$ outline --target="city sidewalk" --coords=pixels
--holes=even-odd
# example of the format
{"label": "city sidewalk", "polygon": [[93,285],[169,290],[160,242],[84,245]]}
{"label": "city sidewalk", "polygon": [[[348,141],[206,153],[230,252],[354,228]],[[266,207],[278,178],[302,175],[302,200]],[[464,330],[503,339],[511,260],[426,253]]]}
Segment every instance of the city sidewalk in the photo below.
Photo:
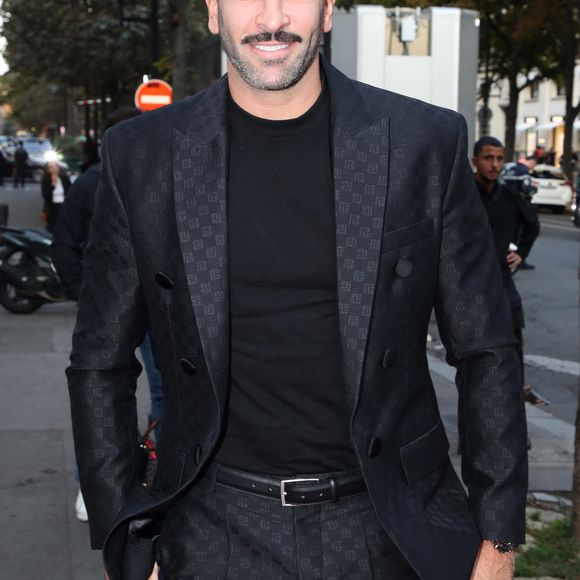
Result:
{"label": "city sidewalk", "polygon": [[[75,518],[74,503],[78,489],[74,479],[74,458],[67,387],[64,372],[68,362],[72,331],[76,314],[76,304],[46,305],[33,315],[11,315],[0,308],[0,383],[2,402],[0,406],[0,439],[2,446],[0,457],[0,509],[3,524],[0,528],[0,577],[15,580],[103,580],[104,574],[99,552],[90,551],[88,526]],[[148,390],[145,382],[138,387],[139,416],[145,421],[148,407]]]}
{"label": "city sidewalk", "polygon": [[[529,492],[570,491],[572,486],[574,427],[549,414],[549,406],[541,408],[526,403],[526,409],[529,438],[533,446],[529,452]],[[457,392],[454,381],[455,369],[429,354],[429,365],[437,394],[441,412],[451,445],[450,455],[457,470],[460,471],[460,457],[457,452],[458,435],[457,420]]]}
{"label": "city sidewalk", "polygon": [[[74,461],[67,392],[64,373],[70,348],[70,339],[76,313],[75,304],[47,305],[31,316],[14,316],[0,310],[0,382],[2,397],[0,408],[0,434],[3,450],[0,456],[0,507],[4,524],[0,530],[0,555],[3,571],[0,576],[20,580],[36,580],[41,577],[57,580],[102,580],[103,574],[99,553],[89,551],[88,525],[76,521],[73,505],[77,491],[73,473]],[[569,490],[571,481],[573,428],[543,411],[528,406],[529,431],[532,442],[530,483],[533,490]],[[457,467],[459,461],[457,454],[456,390],[452,380],[454,370],[430,355],[430,364],[444,419],[451,442],[451,456]],[[137,388],[140,420],[145,420],[148,407],[148,389],[142,380]]]}

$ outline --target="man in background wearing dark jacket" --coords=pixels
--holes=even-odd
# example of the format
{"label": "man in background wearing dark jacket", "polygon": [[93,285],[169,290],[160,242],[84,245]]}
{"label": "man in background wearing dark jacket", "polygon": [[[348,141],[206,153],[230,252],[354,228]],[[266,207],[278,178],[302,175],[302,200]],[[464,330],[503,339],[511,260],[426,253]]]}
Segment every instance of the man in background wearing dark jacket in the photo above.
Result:
{"label": "man in background wearing dark jacket", "polygon": [[82,262],[84,250],[88,240],[95,195],[101,171],[101,164],[99,163],[88,168],[86,172],[77,178],[72,186],[61,211],[53,237],[52,253],[54,262],[60,277],[65,294],[70,299],[77,302],[80,290],[82,275]]}
{"label": "man in background wearing dark jacket", "polygon": [[492,137],[483,137],[474,145],[473,160],[476,180],[481,198],[488,215],[505,288],[511,306],[513,327],[518,343],[518,352],[521,364],[522,380],[524,375],[523,340],[524,317],[521,298],[513,280],[512,271],[519,267],[528,255],[540,231],[539,220],[534,210],[519,192],[507,185],[498,183],[498,177],[504,163],[504,147],[500,141]]}
{"label": "man in background wearing dark jacket", "polygon": [[[66,296],[74,301],[78,301],[82,277],[82,265],[84,249],[88,241],[97,187],[101,171],[101,161],[87,167],[83,173],[76,179],[67,196],[54,232],[52,249],[54,262],[60,277]],[[123,121],[140,114],[139,110],[133,107],[126,107],[113,112],[107,119],[105,130]]]}
{"label": "man in background wearing dark jacket", "polygon": [[[77,179],[71,187],[61,210],[53,237],[52,254],[54,263],[60,277],[65,294],[71,300],[78,301],[82,280],[84,251],[88,242],[95,201],[95,196],[101,172],[101,163],[99,162],[88,167]],[[147,334],[141,347],[141,352],[150,389],[151,405],[150,422],[160,420],[163,413],[163,392],[160,374],[156,364],[150,335]],[[137,108],[127,107],[114,112],[107,118],[106,129],[141,113]],[[78,520],[84,521],[88,519],[81,492],[79,491],[75,507]]]}

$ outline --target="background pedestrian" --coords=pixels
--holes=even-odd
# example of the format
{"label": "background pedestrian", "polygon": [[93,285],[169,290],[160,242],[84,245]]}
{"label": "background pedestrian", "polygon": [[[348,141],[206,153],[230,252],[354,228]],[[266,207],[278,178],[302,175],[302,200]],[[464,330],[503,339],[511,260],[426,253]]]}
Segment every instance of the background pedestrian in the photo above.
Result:
{"label": "background pedestrian", "polygon": [[14,154],[14,186],[16,189],[19,185],[24,188],[26,176],[28,159],[28,153],[24,148],[23,143],[19,140],[17,148]]}
{"label": "background pedestrian", "polygon": [[[53,259],[61,280],[65,294],[70,300],[78,301],[82,281],[84,249],[88,243],[97,189],[101,172],[101,164],[97,152],[93,151],[91,159],[98,161],[89,165],[86,170],[73,184],[65,200],[54,232],[52,248]],[[140,349],[149,385],[151,402],[149,424],[161,420],[163,413],[164,401],[161,375],[156,365],[153,343],[148,332]],[[114,112],[107,118],[106,129],[140,114],[139,110],[133,107],[125,107]],[[75,504],[76,518],[86,522],[88,518],[82,494],[80,489]]]}
{"label": "background pedestrian", "polygon": [[51,161],[46,165],[41,182],[41,191],[44,202],[44,211],[46,212],[47,220],[46,228],[51,233],[54,231],[59,215],[69,188],[71,184],[70,179],[65,170],[55,161]]}
{"label": "background pedestrian", "polygon": [[484,137],[475,143],[473,154],[473,163],[475,170],[475,176],[481,199],[487,212],[496,248],[497,256],[501,269],[504,286],[511,306],[513,331],[518,341],[518,349],[522,378],[524,378],[523,340],[524,316],[521,298],[513,280],[512,270],[518,268],[528,255],[540,231],[539,220],[534,210],[518,191],[506,184],[500,184],[497,179],[504,164],[504,147],[500,141],[492,137]]}

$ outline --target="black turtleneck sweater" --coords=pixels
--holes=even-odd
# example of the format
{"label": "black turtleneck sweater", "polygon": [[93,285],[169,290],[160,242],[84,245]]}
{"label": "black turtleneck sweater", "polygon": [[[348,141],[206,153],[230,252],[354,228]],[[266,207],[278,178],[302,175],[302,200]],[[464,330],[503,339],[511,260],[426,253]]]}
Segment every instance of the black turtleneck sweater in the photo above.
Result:
{"label": "black turtleneck sweater", "polygon": [[224,437],[216,461],[248,471],[281,475],[349,470],[357,464],[351,444],[345,393],[338,318],[335,225],[330,138],[330,97],[324,89],[317,102],[302,116],[293,120],[271,121],[251,116],[230,100],[230,139],[228,193],[229,248],[231,318],[231,393]]}

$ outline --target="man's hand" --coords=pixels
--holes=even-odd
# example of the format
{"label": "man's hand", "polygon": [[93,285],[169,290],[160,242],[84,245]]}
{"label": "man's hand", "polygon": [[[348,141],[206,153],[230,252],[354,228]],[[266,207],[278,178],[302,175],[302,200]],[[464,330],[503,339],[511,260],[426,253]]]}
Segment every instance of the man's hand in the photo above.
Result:
{"label": "man's hand", "polygon": [[512,580],[514,575],[515,563],[515,553],[502,553],[495,549],[491,541],[484,540],[481,545],[472,571],[471,580]]}
{"label": "man's hand", "polygon": [[[149,580],[158,580],[158,576],[159,568],[156,562],[152,574],[149,578]],[[109,578],[107,574],[105,572],[105,580],[109,580]]]}
{"label": "man's hand", "polygon": [[518,253],[514,251],[511,251],[507,253],[506,260],[510,268],[514,268],[519,266],[522,263],[523,259]]}

